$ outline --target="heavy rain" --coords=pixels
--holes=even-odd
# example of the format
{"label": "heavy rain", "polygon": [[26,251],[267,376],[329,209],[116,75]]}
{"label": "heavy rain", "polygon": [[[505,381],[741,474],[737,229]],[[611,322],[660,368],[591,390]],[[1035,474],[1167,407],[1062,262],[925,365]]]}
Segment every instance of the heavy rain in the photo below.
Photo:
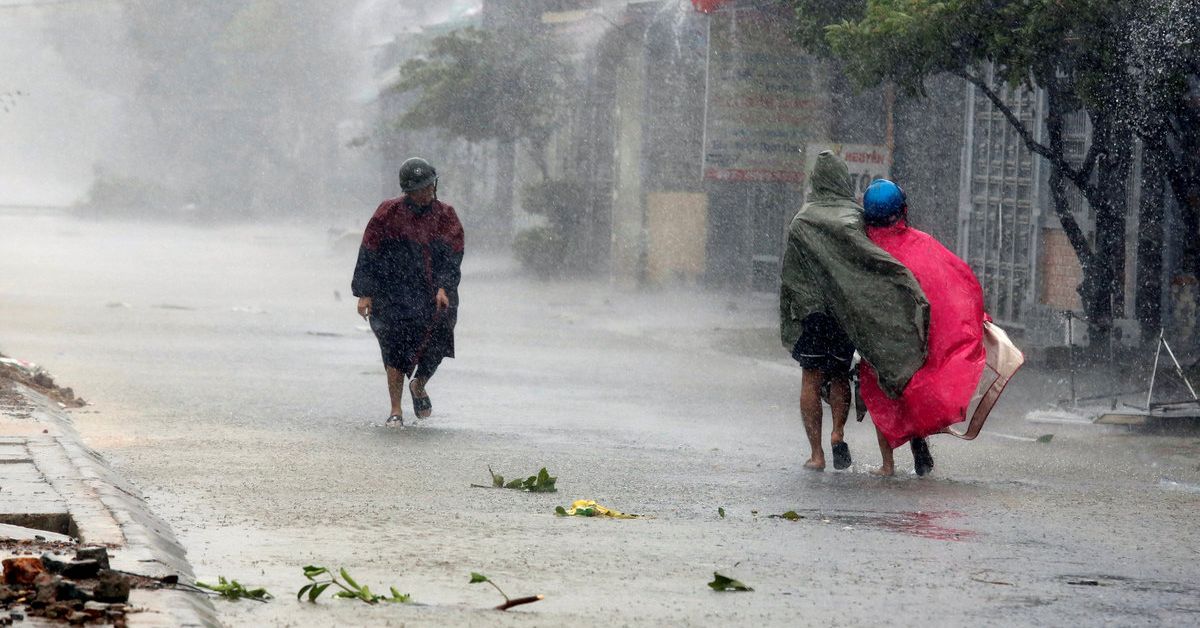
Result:
{"label": "heavy rain", "polygon": [[[1190,625],[1200,608],[1200,2],[852,0],[0,0],[0,558],[0,623],[27,620],[123,625],[339,626],[430,625]],[[88,560],[101,545],[114,562]]]}

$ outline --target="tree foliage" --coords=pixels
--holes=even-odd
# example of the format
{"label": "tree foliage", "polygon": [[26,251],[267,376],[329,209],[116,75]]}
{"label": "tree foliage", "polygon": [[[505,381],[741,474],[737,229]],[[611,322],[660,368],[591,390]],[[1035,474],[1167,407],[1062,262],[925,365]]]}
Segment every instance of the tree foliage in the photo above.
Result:
{"label": "tree foliage", "polygon": [[206,0],[202,2],[164,2],[160,0],[125,0],[105,15],[113,24],[99,27],[96,12],[64,13],[47,27],[66,63],[83,82],[130,98],[120,125],[121,144],[102,157],[101,166],[120,176],[150,180],[171,193],[154,199],[156,207],[169,209],[183,201],[221,214],[286,212],[322,205],[330,177],[329,146],[336,146],[336,125],[342,116],[352,54],[340,39],[340,31],[329,26],[344,21],[344,11],[337,4],[313,0]]}
{"label": "tree foliage", "polygon": [[472,142],[495,140],[503,143],[527,141],[532,157],[545,177],[549,173],[544,153],[548,142],[568,111],[569,89],[573,73],[564,53],[550,36],[524,37],[501,36],[489,31],[467,28],[435,38],[426,56],[407,61],[401,68],[401,77],[395,87],[398,92],[415,94],[414,100],[397,122],[401,127],[417,129],[438,128],[456,137]]}
{"label": "tree foliage", "polygon": [[[1178,94],[1186,63],[1166,72],[1139,72],[1132,32],[1145,21],[1187,29],[1188,17],[1175,0],[1136,2],[1129,0],[875,0],[843,6],[819,0],[792,0],[797,12],[797,38],[811,49],[840,58],[849,74],[864,87],[891,81],[910,94],[923,94],[924,79],[941,72],[956,75],[976,86],[1017,130],[1028,149],[1051,163],[1051,185],[1057,215],[1083,266],[1085,279],[1079,290],[1093,330],[1105,339],[1123,292],[1125,200],[1132,163],[1132,139],[1153,129],[1146,120],[1162,120],[1167,116],[1150,116],[1146,90],[1159,92],[1146,81],[1172,83]],[[1013,112],[1003,87],[1043,89],[1047,98],[1045,139]],[[1063,137],[1066,116],[1082,109],[1092,122],[1089,150],[1082,160],[1070,159]],[[1068,206],[1062,184],[1069,183],[1080,191],[1096,213],[1096,236],[1089,241]],[[1194,60],[1195,34],[1143,42],[1155,52],[1142,55]],[[994,73],[990,78],[983,71],[989,64]]]}

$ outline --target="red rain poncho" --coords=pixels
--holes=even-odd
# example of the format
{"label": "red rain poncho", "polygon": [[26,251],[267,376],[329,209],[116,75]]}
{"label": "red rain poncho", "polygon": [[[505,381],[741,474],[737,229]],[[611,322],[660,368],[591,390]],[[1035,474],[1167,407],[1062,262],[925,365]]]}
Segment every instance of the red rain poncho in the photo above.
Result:
{"label": "red rain poncho", "polygon": [[910,227],[903,220],[895,225],[868,229],[869,238],[907,267],[916,279],[931,305],[928,338],[928,356],[923,366],[916,372],[899,399],[889,399],[880,388],[874,370],[865,362],[861,365],[860,392],[874,423],[893,448],[901,446],[912,438],[929,436],[965,419],[968,408],[980,382],[986,359],[984,343],[984,309],[982,289],[970,267],[930,235]]}

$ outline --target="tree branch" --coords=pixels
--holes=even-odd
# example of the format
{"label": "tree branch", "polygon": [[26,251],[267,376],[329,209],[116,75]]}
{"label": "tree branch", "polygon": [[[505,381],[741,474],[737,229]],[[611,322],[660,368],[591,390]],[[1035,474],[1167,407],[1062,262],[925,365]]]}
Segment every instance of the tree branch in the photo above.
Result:
{"label": "tree branch", "polygon": [[1106,154],[1099,142],[1092,142],[1084,159],[1079,170],[1080,175],[1086,180],[1090,179],[1092,171],[1097,163],[1098,158],[1102,153]]}
{"label": "tree branch", "polygon": [[[1071,211],[1063,187],[1062,172],[1056,163],[1051,166],[1050,185],[1054,210],[1067,237],[1078,258],[1085,273],[1090,273],[1094,255],[1083,232]],[[1048,90],[1046,125],[1051,150],[1059,154],[1063,154],[1064,148],[1063,134],[1064,114],[1060,94],[1055,90]]]}
{"label": "tree branch", "polygon": [[516,606],[537,602],[545,598],[543,595],[538,595],[532,596],[511,599],[506,599],[506,602],[495,607],[495,610],[505,611]]}
{"label": "tree branch", "polygon": [[1074,168],[1065,158],[1061,150],[1057,152],[1036,140],[1032,133],[1020,119],[1014,113],[1011,108],[985,80],[965,70],[957,70],[953,73],[978,87],[1016,130],[1029,150],[1045,158],[1055,166],[1070,180],[1086,193],[1089,178],[1088,174]]}

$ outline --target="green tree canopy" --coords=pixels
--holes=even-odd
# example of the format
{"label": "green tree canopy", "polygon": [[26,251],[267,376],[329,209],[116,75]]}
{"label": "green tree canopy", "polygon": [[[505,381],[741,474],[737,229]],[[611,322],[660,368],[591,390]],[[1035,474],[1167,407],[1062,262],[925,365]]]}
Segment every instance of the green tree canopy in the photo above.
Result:
{"label": "green tree canopy", "polygon": [[494,140],[505,142],[528,141],[532,157],[545,177],[548,169],[545,159],[545,147],[568,111],[569,87],[573,73],[564,53],[550,37],[514,38],[468,27],[434,39],[426,56],[407,61],[401,68],[401,78],[394,88],[403,93],[413,93],[416,97],[397,122],[404,128],[436,128],[471,142]]}
{"label": "green tree canopy", "polygon": [[[1146,101],[1136,75],[1134,31],[1143,23],[1188,23],[1175,0],[898,0],[833,3],[826,0],[791,0],[797,15],[796,37],[811,50],[841,59],[848,74],[864,87],[890,81],[911,94],[923,94],[924,79],[941,72],[956,75],[975,85],[1019,133],[1029,150],[1050,162],[1055,211],[1084,268],[1085,281],[1079,290],[1094,330],[1105,336],[1112,320],[1114,303],[1123,295],[1125,202],[1132,161],[1133,136],[1147,131]],[[1004,84],[1012,88],[1043,89],[1046,95],[1046,138],[1015,115],[1005,98]],[[1088,152],[1080,162],[1069,158],[1063,138],[1066,115],[1079,110],[1086,111],[1092,124]],[[1096,235],[1090,242],[1071,213],[1062,186],[1065,181],[1078,188],[1096,213]],[[1153,44],[1183,57],[1196,39],[1183,36]],[[994,73],[991,78],[983,72],[989,64]]]}

